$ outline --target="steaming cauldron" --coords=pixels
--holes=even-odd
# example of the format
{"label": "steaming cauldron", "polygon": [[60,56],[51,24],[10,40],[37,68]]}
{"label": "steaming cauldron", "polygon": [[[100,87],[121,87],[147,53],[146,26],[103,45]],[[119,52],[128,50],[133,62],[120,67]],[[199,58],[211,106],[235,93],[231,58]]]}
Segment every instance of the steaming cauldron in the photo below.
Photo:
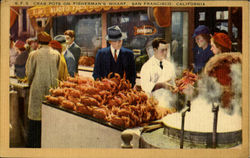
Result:
{"label": "steaming cauldron", "polygon": [[[213,122],[213,117],[212,106],[204,98],[199,97],[192,102],[191,111],[186,113],[184,132],[184,148],[212,148]],[[162,119],[163,127],[150,132],[145,132],[141,134],[140,145],[141,148],[180,148],[181,127],[181,123],[182,113],[178,112],[167,116]],[[217,136],[216,147],[219,148],[230,148],[238,145],[242,143],[241,117],[241,115],[237,111],[232,115],[227,114],[222,108],[218,113],[218,120],[216,138]]]}
{"label": "steaming cauldron", "polygon": [[[212,148],[213,146],[212,142],[214,113],[212,111],[212,106],[203,97],[199,97],[192,101],[191,111],[186,113],[184,132],[184,139],[183,148]],[[157,121],[161,124],[161,128],[157,128],[148,132],[142,132],[140,135],[139,148],[158,148],[179,149],[180,147],[181,130],[182,114],[183,113],[179,112],[168,115],[159,121]],[[218,113],[217,129],[216,138],[216,148],[229,148],[237,146],[242,143],[242,138],[241,117],[240,113],[235,110],[234,114],[230,115],[221,108]],[[132,133],[131,135],[130,139],[132,139]]]}
{"label": "steaming cauldron", "polygon": [[[221,107],[217,114],[218,114],[216,121],[214,121],[214,116],[212,103],[207,101],[215,99],[213,95],[209,95],[206,97],[199,96],[192,101],[191,111],[185,113],[185,120],[184,135],[181,130],[183,112],[180,112],[168,115],[161,120],[162,128],[156,128],[155,130],[148,132],[141,132],[139,146],[141,148],[173,148],[177,149],[181,147],[181,138],[183,138],[183,148],[210,148],[214,147],[214,142],[216,142],[215,147],[218,148],[229,148],[237,146],[242,143],[241,110],[241,72],[237,67],[237,71],[231,69],[231,64],[241,63],[241,53],[226,53],[217,55],[211,59],[207,64],[204,71],[206,75],[213,77],[219,82],[223,90],[221,97],[217,95],[217,99],[221,98]],[[216,128],[218,129],[214,130],[214,122],[217,122]],[[214,89],[208,93],[214,93]],[[236,89],[238,89],[237,91],[231,92]],[[229,114],[226,110],[230,110]],[[232,103],[233,98],[234,102]],[[216,141],[214,141],[215,137]]]}

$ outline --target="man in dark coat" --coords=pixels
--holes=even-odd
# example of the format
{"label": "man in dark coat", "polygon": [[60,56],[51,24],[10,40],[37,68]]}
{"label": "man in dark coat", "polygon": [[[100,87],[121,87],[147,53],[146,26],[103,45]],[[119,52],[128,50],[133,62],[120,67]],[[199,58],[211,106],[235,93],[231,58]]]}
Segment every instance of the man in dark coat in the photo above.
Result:
{"label": "man in dark coat", "polygon": [[29,53],[26,49],[25,47],[25,43],[22,41],[18,40],[15,44],[16,50],[18,53],[18,54],[15,61],[15,73],[16,77],[20,78],[21,79],[25,78],[26,74],[25,76],[25,65],[29,55]]}
{"label": "man in dark coat", "polygon": [[67,49],[65,53],[67,54],[71,52],[73,54],[75,61],[75,73],[78,73],[78,64],[81,52],[81,50],[79,46],[74,42],[75,38],[75,32],[72,30],[66,30],[64,33],[66,39]]}
{"label": "man in dark coat", "polygon": [[106,40],[109,41],[110,45],[111,46],[98,50],[96,57],[93,75],[94,79],[107,77],[110,72],[111,74],[111,72],[120,74],[121,77],[123,77],[125,71],[126,75],[126,79],[128,79],[132,85],[133,86],[135,85],[136,73],[134,55],[132,51],[126,48],[122,47],[123,39],[127,38],[125,33],[122,33],[119,27],[117,26],[113,26],[108,28],[108,35],[106,36]]}

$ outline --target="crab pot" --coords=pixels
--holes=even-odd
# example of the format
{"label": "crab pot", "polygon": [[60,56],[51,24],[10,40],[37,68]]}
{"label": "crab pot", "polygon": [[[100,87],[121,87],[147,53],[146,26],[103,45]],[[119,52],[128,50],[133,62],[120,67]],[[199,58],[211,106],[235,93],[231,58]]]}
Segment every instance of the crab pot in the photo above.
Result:
{"label": "crab pot", "polygon": [[[213,140],[212,138],[213,134],[214,114],[212,111],[212,106],[203,99],[198,98],[192,102],[191,112],[186,113],[184,131],[184,144],[183,148],[213,148]],[[164,127],[151,132],[141,134],[140,145],[141,148],[169,148],[178,149],[180,148],[181,126],[181,112],[180,112],[165,116],[162,120],[163,120]],[[231,115],[228,114],[221,108],[218,112],[217,130],[216,137],[216,148],[230,148],[238,146],[242,143],[242,141],[241,115],[236,112]]]}

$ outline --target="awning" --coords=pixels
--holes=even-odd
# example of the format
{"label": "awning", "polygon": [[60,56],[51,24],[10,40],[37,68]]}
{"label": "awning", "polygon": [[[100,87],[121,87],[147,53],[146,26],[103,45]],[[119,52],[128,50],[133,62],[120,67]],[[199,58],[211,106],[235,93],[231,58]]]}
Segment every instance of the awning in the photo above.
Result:
{"label": "awning", "polygon": [[78,14],[88,13],[104,11],[112,10],[125,9],[130,7],[128,6],[36,6],[27,10],[27,12],[30,18],[40,18],[45,17],[62,16]]}
{"label": "awning", "polygon": [[16,20],[18,15],[19,15],[18,10],[20,8],[16,7],[10,7],[10,29],[12,27]]}

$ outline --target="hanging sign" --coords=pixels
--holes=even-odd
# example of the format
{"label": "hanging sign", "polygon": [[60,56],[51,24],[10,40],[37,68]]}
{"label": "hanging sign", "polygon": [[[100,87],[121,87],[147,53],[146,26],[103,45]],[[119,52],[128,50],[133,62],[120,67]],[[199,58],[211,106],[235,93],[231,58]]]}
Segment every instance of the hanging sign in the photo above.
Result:
{"label": "hanging sign", "polygon": [[148,25],[144,25],[140,27],[136,27],[135,25],[134,30],[134,35],[151,35],[155,34],[157,30],[156,29],[154,26]]}

